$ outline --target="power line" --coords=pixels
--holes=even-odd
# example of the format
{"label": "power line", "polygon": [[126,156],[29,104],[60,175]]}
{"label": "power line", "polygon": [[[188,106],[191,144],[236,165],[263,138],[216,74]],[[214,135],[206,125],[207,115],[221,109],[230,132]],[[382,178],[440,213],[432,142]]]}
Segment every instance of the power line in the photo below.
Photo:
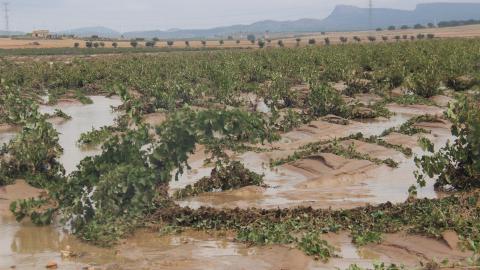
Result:
{"label": "power line", "polygon": [[3,3],[4,7],[5,25],[5,31],[8,32],[9,32],[9,3],[7,2],[5,2]]}
{"label": "power line", "polygon": [[368,21],[369,25],[369,30],[371,30],[373,26],[373,1],[371,0],[369,0],[369,23]]}

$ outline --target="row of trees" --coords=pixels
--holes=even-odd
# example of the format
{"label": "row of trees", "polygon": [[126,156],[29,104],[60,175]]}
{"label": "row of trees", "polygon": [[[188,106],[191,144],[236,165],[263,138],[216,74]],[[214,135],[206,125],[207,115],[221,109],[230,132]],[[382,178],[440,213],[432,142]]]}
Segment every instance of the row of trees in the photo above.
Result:
{"label": "row of trees", "polygon": [[476,20],[473,19],[469,20],[461,20],[447,21],[443,21],[438,23],[438,27],[453,27],[458,26],[471,25],[480,24],[480,20]]}
{"label": "row of trees", "polygon": [[[402,35],[404,36],[397,35],[392,38],[397,41],[403,40],[428,39],[432,39],[436,36],[433,34],[419,34],[415,36]],[[270,39],[265,40],[261,39],[256,40],[250,39],[252,45],[256,43],[260,48],[264,48],[267,44],[271,46],[272,40]],[[85,43],[85,47],[90,48],[103,48],[106,46],[105,42],[96,42],[88,41]],[[156,46],[157,40],[145,41],[145,47],[152,48]],[[344,44],[350,41],[348,37],[341,36],[339,38],[340,42]],[[138,47],[140,43],[136,40],[130,41],[130,46],[134,48]],[[307,41],[309,45],[313,45],[317,44],[317,40],[315,38],[311,38]],[[378,38],[375,36],[368,36],[367,40],[371,42],[375,42]],[[362,38],[358,36],[353,36],[353,40],[358,43],[362,42]],[[324,38],[324,45],[330,45],[331,41],[329,37]],[[302,38],[295,38],[296,46],[299,47],[302,41]],[[278,40],[277,45],[284,48],[285,44],[283,40]],[[175,43],[175,41],[167,41],[166,44],[171,48]],[[115,48],[119,47],[117,42],[112,42],[111,47]],[[382,36],[381,39],[386,42],[390,39],[388,36]],[[186,47],[190,47],[190,41],[186,40],[184,43]],[[201,43],[204,47],[207,46],[207,41],[203,40],[202,39]],[[77,42],[73,44],[75,48],[79,48],[81,44]],[[225,41],[220,39],[218,42],[219,45],[224,45]],[[240,39],[235,41],[237,45],[241,43]]]}
{"label": "row of trees", "polygon": [[[397,28],[396,26],[390,26],[385,30],[393,31],[398,29],[405,30],[413,28],[414,29],[418,29],[435,28],[436,26],[436,25],[432,23],[428,23],[426,26],[421,24],[416,24],[412,27],[411,27],[407,25],[403,25]],[[375,30],[380,31],[384,30],[382,29],[384,28],[378,28]],[[440,27],[440,23],[438,26]]]}

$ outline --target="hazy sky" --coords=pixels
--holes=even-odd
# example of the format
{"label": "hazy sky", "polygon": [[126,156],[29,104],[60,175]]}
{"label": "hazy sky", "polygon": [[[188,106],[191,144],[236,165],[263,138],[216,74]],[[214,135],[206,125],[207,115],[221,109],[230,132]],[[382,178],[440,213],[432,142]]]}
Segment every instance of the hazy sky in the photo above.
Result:
{"label": "hazy sky", "polygon": [[[190,0],[175,0],[171,1],[163,0],[2,0],[10,2],[10,28],[14,30],[27,31],[34,29],[47,29],[56,31],[88,26],[106,26],[122,32],[136,30],[148,30],[157,29],[164,30],[172,28],[204,28],[236,24],[244,24],[266,19],[285,20],[304,18],[325,18],[337,4],[345,4],[366,7],[369,0],[341,0],[337,1],[327,0]],[[405,9],[413,9],[417,3],[434,2],[480,2],[480,0],[436,0],[374,0],[374,7],[391,7]],[[3,16],[0,16],[0,30],[4,28]]]}

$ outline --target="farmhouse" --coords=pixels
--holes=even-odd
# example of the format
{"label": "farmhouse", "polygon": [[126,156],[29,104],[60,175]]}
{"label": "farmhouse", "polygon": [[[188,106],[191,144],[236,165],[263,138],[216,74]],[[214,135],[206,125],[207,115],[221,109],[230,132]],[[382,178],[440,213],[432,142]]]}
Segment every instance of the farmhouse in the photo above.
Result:
{"label": "farmhouse", "polygon": [[32,31],[32,37],[37,38],[41,38],[45,39],[49,37],[50,35],[50,34],[49,30],[36,30]]}

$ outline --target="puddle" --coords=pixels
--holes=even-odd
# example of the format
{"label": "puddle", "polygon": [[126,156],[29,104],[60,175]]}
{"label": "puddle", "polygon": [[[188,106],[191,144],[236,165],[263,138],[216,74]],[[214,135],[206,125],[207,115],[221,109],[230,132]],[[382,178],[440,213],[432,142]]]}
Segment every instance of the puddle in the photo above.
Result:
{"label": "puddle", "polygon": [[111,106],[117,106],[121,105],[121,99],[109,98],[101,96],[90,96],[94,104],[85,105],[79,104],[73,104],[67,103],[49,107],[43,106],[39,109],[44,113],[52,113],[56,109],[60,109],[73,118],[71,120],[54,123],[54,126],[59,133],[59,143],[65,149],[60,161],[64,166],[67,174],[75,170],[80,161],[89,156],[95,155],[101,153],[99,148],[90,149],[86,148],[79,148],[77,144],[80,134],[92,130],[92,128],[98,128],[105,126],[112,125],[117,114],[112,111]]}

